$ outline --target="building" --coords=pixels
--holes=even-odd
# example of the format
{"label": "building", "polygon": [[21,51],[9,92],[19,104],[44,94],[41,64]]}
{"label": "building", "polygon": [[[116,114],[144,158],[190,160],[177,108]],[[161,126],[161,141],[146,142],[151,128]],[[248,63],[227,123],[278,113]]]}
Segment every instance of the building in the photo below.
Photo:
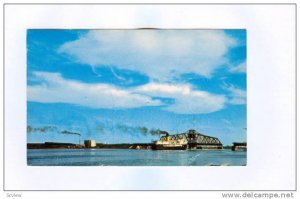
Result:
{"label": "building", "polygon": [[92,148],[96,147],[96,141],[94,140],[85,140],[84,143],[85,147],[88,148]]}

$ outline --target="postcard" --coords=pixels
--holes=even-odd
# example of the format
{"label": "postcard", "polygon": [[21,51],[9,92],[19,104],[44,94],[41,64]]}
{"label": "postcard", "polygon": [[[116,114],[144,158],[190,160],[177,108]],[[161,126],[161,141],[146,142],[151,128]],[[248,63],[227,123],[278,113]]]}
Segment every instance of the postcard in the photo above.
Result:
{"label": "postcard", "polygon": [[141,28],[132,29],[27,29],[27,166],[246,166],[247,159],[246,120],[247,111],[246,60],[246,29],[167,29]]}

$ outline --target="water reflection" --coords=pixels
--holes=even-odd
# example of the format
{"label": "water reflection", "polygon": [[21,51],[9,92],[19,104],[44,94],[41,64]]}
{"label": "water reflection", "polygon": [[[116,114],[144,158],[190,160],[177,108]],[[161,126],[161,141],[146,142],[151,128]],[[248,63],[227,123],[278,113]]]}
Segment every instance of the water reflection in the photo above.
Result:
{"label": "water reflection", "polygon": [[184,151],[156,151],[148,150],[100,149],[29,149],[27,152],[27,164],[33,166],[95,166],[99,165],[104,166],[213,166],[217,165],[226,166],[241,166],[246,165],[246,152],[242,151],[220,150],[206,150]]}

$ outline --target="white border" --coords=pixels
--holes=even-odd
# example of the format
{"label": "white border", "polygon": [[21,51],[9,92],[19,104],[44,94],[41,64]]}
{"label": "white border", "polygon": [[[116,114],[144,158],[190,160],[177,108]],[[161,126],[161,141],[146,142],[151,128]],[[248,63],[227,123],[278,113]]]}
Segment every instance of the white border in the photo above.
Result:
{"label": "white border", "polygon": [[[157,5],[74,5],[70,6],[62,5],[6,5],[5,10],[5,178],[5,190],[12,190],[295,190],[295,7],[291,5]],[[248,154],[246,167],[29,167],[26,163],[26,28],[83,28],[87,29],[96,28],[139,28],[141,27],[172,28],[247,28],[247,56],[247,108]]]}

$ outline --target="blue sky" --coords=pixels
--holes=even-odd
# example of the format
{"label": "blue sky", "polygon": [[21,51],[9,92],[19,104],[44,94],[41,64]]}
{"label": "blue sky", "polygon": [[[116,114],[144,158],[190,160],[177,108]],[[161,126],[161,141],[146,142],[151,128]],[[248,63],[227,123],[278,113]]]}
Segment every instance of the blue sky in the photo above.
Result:
{"label": "blue sky", "polygon": [[158,129],[167,131],[172,134],[184,132],[190,129],[195,129],[204,134],[218,137],[224,144],[228,145],[235,141],[246,141],[246,30],[27,30],[27,124],[31,127],[27,134],[28,142],[41,142],[50,141],[78,143],[78,136],[74,134],[63,134],[62,131],[77,132],[81,134],[80,140],[95,138],[97,142],[108,143],[128,143],[147,142],[158,139],[158,135],[153,132]]}

